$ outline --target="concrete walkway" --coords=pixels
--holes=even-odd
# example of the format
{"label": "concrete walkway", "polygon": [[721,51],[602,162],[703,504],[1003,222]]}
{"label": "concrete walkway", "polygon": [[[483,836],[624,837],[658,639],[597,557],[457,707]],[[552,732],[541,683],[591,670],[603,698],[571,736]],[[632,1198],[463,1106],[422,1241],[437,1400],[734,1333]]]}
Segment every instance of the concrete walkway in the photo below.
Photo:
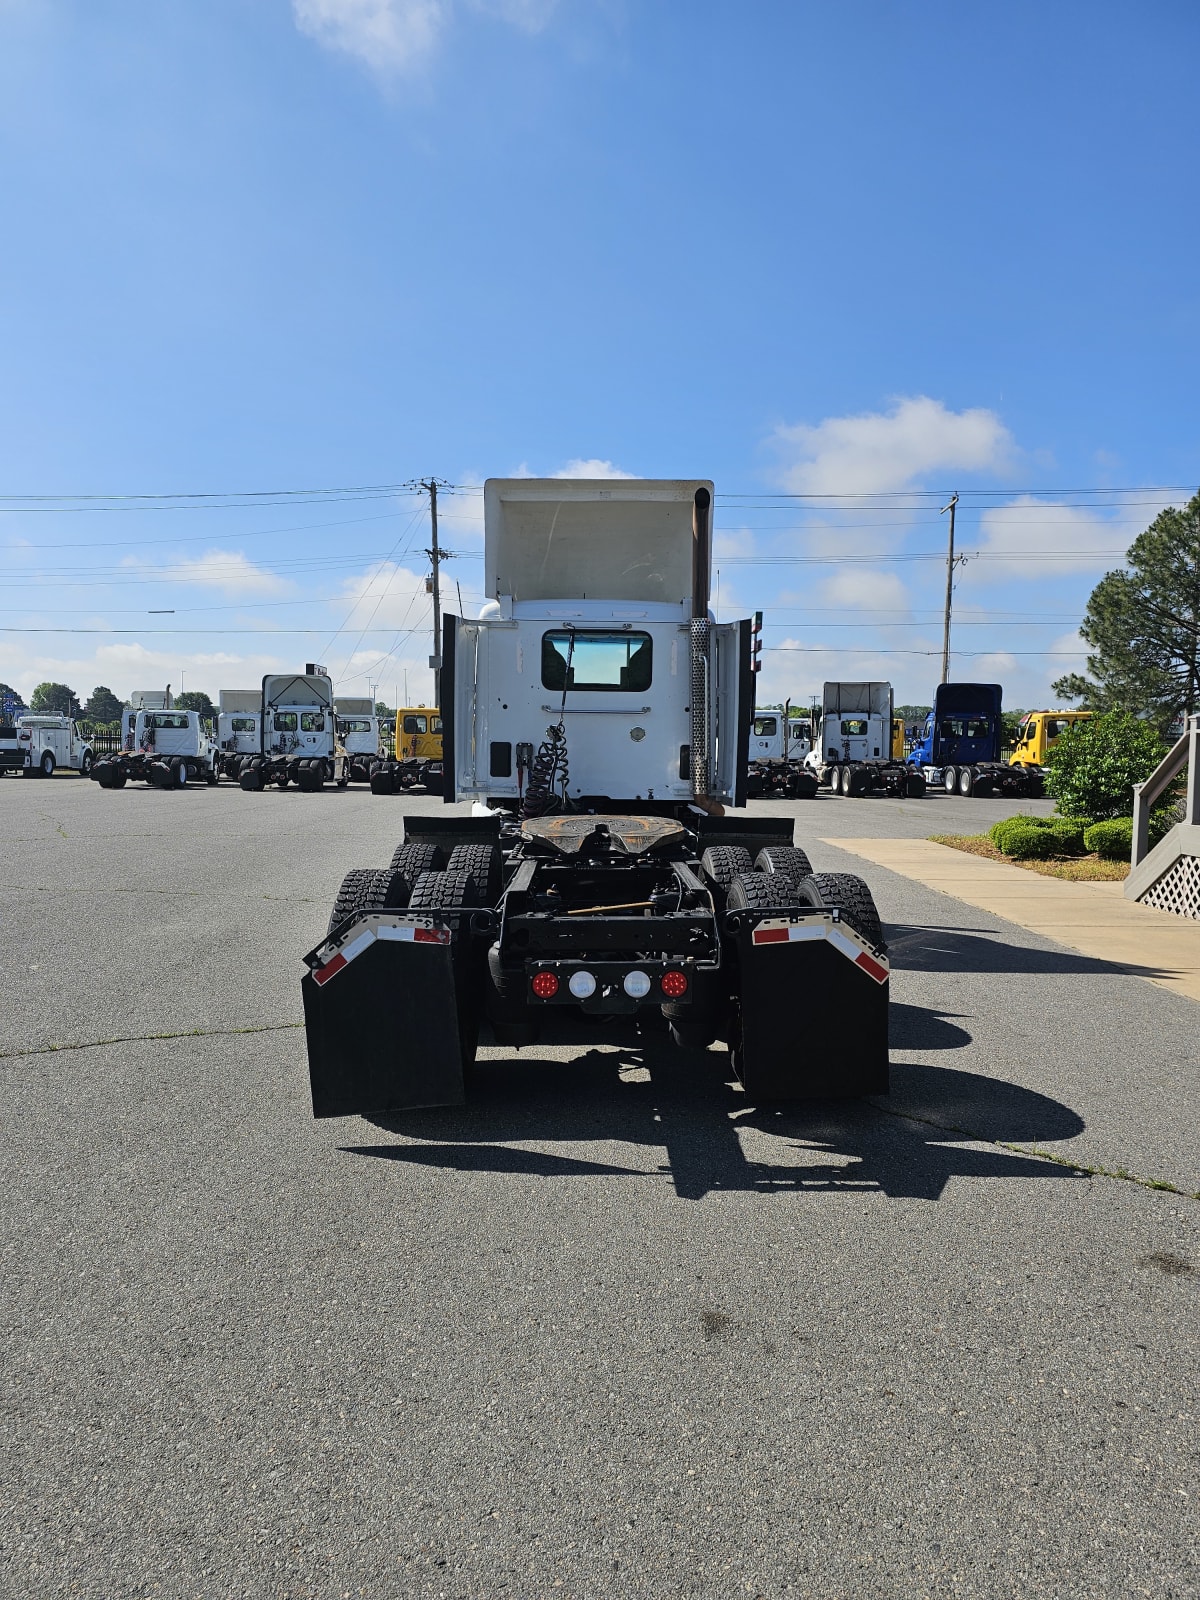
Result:
{"label": "concrete walkway", "polygon": [[1200,923],[1125,900],[1121,882],[1070,882],[976,856],[927,840],[871,838],[861,839],[836,838],[823,841],[1094,958],[1101,959],[1179,994],[1200,1002]]}

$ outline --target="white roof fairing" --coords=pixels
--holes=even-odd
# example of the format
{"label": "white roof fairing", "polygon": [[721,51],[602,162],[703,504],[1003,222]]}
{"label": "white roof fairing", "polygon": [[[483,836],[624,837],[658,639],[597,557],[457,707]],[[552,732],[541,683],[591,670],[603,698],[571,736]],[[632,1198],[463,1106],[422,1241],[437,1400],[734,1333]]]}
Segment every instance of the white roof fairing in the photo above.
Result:
{"label": "white roof fairing", "polygon": [[585,480],[524,478],[487,480],[485,487],[485,592],[490,599],[506,594],[518,602],[571,599],[687,603],[691,598],[694,497],[700,486],[714,492],[708,480]]}

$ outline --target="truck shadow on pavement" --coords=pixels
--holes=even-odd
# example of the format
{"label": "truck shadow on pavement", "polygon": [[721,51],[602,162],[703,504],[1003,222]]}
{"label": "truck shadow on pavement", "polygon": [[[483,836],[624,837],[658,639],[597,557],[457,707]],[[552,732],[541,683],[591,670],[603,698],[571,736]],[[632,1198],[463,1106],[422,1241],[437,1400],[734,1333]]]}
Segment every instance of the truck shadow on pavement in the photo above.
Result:
{"label": "truck shadow on pavement", "polygon": [[1013,943],[1009,931],[890,924],[886,927],[891,965],[896,970],[1057,975],[1112,975],[1167,976],[1162,968],[1110,962],[1087,956],[1053,944],[1024,945]]}
{"label": "truck shadow on pavement", "polygon": [[[602,1049],[582,1045],[572,1061],[548,1059],[534,1048],[517,1056],[496,1051],[480,1062],[467,1107],[409,1112],[368,1119],[405,1142],[342,1146],[346,1153],[444,1169],[551,1177],[669,1178],[678,1197],[695,1201],[717,1191],[852,1191],[937,1200],[951,1178],[1020,1178],[1078,1182],[1074,1170],[995,1144],[1047,1142],[1075,1137],[1085,1125],[1071,1109],[1042,1094],[990,1077],[927,1064],[894,1064],[891,1095],[885,1100],[804,1102],[786,1106],[754,1106],[731,1081],[727,1053],[684,1051],[659,1038],[639,1039],[632,1029]],[[932,1030],[916,1048],[947,1049],[970,1040],[965,1031],[916,1006],[902,1006],[898,1025],[915,1037]],[[629,1166],[629,1146],[646,1151],[647,1162]],[[562,1153],[546,1146],[576,1147]]]}

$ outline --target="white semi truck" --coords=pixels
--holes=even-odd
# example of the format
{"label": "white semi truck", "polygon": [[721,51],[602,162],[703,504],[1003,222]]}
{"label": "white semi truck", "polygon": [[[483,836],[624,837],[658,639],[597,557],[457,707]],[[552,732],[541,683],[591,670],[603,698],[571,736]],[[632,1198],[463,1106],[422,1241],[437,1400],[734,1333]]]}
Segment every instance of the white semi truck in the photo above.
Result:
{"label": "white semi truck", "polygon": [[324,666],[310,662],[303,673],[270,674],[263,678],[259,702],[259,752],[240,758],[238,780],[244,791],[260,791],[272,784],[282,788],[293,782],[302,791],[315,792],[331,781],[343,788],[349,781],[349,760],[338,737],[331,679]]}
{"label": "white semi truck", "polygon": [[827,682],[823,684],[822,712],[806,764],[831,791],[849,797],[876,794],[915,798],[926,794],[926,779],[894,753],[896,732],[892,684],[884,682]]}
{"label": "white semi truck", "polygon": [[350,781],[369,783],[374,770],[382,764],[386,754],[382,744],[381,727],[374,700],[369,697],[337,696],[334,703],[338,735],[347,755]]}
{"label": "white semi truck", "polygon": [[246,758],[261,753],[261,689],[227,689],[219,691],[217,726],[217,761],[219,774],[235,781],[239,778],[242,761]]}
{"label": "white semi truck", "polygon": [[59,714],[25,712],[12,723],[0,726],[0,772],[19,772],[28,776],[51,777],[58,768],[77,771],[85,778],[91,774],[94,763],[94,750],[71,717]]}
{"label": "white semi truck", "polygon": [[[788,819],[743,814],[753,696],[750,621],[716,624],[709,609],[712,485],[702,481],[489,480],[485,485],[485,605],[478,619],[446,617],[440,656],[446,802],[474,801],[473,814],[404,818],[404,837],[386,867],[348,872],[302,982],[314,1115],[329,1117],[462,1102],[482,1016],[499,1045],[533,1044],[544,1029],[570,1021],[610,1039],[613,1021],[664,1029],[685,1050],[724,1040],[748,1097],[763,1100],[886,1092],[889,969],[880,922],[866,884],[854,875],[814,873]],[[798,1036],[788,1001],[799,991],[822,997]]]}
{"label": "white semi truck", "polygon": [[[135,706],[125,710],[122,718],[123,750],[97,761],[90,774],[102,788],[121,789],[130,781],[142,781],[155,788],[179,789],[192,780],[214,785],[218,782],[216,750],[197,712],[173,707],[167,694],[167,704],[147,707],[135,694]],[[160,698],[154,691],[151,698]]]}
{"label": "white semi truck", "polygon": [[749,798],[767,797],[812,798],[818,789],[818,781],[804,764],[811,749],[811,714],[792,707],[788,701],[782,708],[770,708],[757,711],[752,721],[748,745],[749,768],[747,793]]}

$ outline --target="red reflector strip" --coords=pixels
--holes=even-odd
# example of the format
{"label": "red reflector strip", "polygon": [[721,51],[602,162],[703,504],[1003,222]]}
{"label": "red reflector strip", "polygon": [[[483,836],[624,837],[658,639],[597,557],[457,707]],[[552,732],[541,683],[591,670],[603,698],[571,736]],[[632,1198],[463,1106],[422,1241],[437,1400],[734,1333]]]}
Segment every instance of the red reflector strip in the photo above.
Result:
{"label": "red reflector strip", "polygon": [[866,952],[862,950],[857,957],[854,963],[868,973],[876,982],[881,984],[887,980],[889,974],[888,968]]}
{"label": "red reflector strip", "polygon": [[319,987],[348,964],[344,956],[339,951],[332,960],[322,967],[314,970],[313,974],[314,980]]}
{"label": "red reflector strip", "polygon": [[413,941],[434,944],[450,944],[450,934],[448,930],[416,928],[413,933]]}
{"label": "red reflector strip", "polygon": [[777,928],[757,927],[752,934],[752,942],[757,945],[768,944],[780,942],[789,942],[790,935],[788,928]]}

